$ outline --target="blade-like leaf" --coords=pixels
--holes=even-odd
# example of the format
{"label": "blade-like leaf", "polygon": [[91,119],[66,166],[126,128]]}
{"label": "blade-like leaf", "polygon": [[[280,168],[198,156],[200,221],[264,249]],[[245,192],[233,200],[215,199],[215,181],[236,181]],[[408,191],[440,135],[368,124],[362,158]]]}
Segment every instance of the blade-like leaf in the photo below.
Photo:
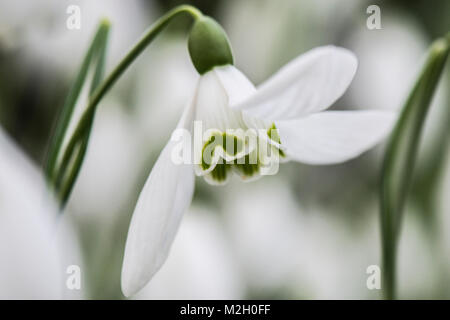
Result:
{"label": "blade-like leaf", "polygon": [[[78,144],[78,150],[77,150],[71,154],[71,158],[67,163],[63,162],[62,165],[65,169],[59,173],[64,179],[62,184],[58,186],[60,203],[60,207],[64,207],[73,188],[74,184],[82,165],[89,141],[91,130],[95,115],[96,108],[93,108],[88,119],[88,124],[85,129],[83,135],[77,140]],[[97,45],[96,56],[96,67],[91,85],[89,99],[98,87],[102,80],[104,75],[107,45],[107,32],[102,39]],[[73,165],[68,166],[68,162]],[[56,182],[60,181],[58,178]]]}
{"label": "blade-like leaf", "polygon": [[385,297],[392,300],[395,296],[395,276],[396,254],[403,209],[408,192],[412,177],[414,165],[421,136],[423,125],[435,90],[449,53],[450,43],[450,35],[445,38],[436,40],[432,45],[425,65],[403,108],[402,112],[391,136],[386,152],[381,175],[381,188],[380,192],[381,208],[381,219],[383,266],[383,286]]}
{"label": "blade-like leaf", "polygon": [[[77,152],[68,151],[70,145],[64,146],[63,142],[69,135],[69,126],[74,114],[74,110],[83,88],[87,82],[91,81],[89,92],[89,98],[97,88],[103,78],[106,52],[106,47],[109,30],[109,22],[102,21],[97,31],[82,63],[77,76],[70,90],[59,117],[54,135],[52,137],[48,152],[47,160],[45,168],[45,172],[49,187],[53,189],[56,194],[59,195],[61,205],[63,207],[72,188],[72,183],[68,183],[67,179],[74,180],[79,171],[85,151],[89,137],[90,130],[90,126],[87,127],[84,134],[79,138],[73,142],[78,146]],[[89,71],[94,68],[92,79],[89,79]],[[90,115],[93,119],[94,112]],[[90,124],[94,120],[90,119]]]}
{"label": "blade-like leaf", "polygon": [[[55,176],[55,169],[58,157],[62,154],[62,143],[67,133],[68,126],[74,110],[74,108],[79,97],[83,86],[86,81],[89,68],[91,65],[93,58],[98,50],[106,40],[109,28],[109,24],[104,21],[99,27],[81,65],[80,69],[66,99],[61,111],[54,134],[52,136],[48,151],[47,159],[45,169],[46,176],[49,181],[53,180]],[[94,79],[93,84],[100,82]]]}
{"label": "blade-like leaf", "polygon": [[[58,196],[62,209],[69,196],[81,167],[88,144],[93,121],[98,104],[104,96],[131,64],[166,26],[175,18],[183,14],[187,14],[195,20],[203,15],[194,7],[187,5],[182,5],[173,9],[159,19],[152,25],[112,71],[102,82],[107,38],[110,25],[106,22],[101,24],[81,68],[74,85],[71,90],[63,111],[55,136],[51,144],[46,170],[46,175],[50,185]],[[88,103],[81,117],[76,123],[75,130],[68,135],[68,126],[71,121],[74,107],[83,86],[86,80],[89,67],[96,62],[97,58],[97,67],[93,79]],[[67,134],[69,139],[67,145],[62,147]]]}

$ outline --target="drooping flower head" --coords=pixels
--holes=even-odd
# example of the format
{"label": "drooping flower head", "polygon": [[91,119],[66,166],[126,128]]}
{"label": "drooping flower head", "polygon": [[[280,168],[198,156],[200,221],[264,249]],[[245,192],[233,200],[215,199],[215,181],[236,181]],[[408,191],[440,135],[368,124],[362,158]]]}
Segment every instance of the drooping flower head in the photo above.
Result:
{"label": "drooping flower head", "polygon": [[166,259],[183,214],[190,203],[194,188],[194,174],[201,176],[210,184],[225,184],[234,174],[247,182],[264,175],[276,173],[280,161],[293,160],[308,164],[319,165],[339,163],[356,157],[376,144],[389,132],[395,118],[392,113],[377,111],[325,111],[345,92],[356,72],[357,60],[353,53],[343,48],[328,46],[316,48],[294,59],[257,88],[234,65],[232,51],[224,31],[215,21],[207,17],[200,17],[195,23],[189,36],[189,50],[193,64],[200,74],[195,91],[176,129],[191,133],[194,146],[192,161],[174,162],[174,153],[178,152],[179,143],[175,138],[169,141],[155,164],[141,193],[131,222],[126,247],[122,275],[122,289],[126,296],[132,295],[143,287],[159,269]]}

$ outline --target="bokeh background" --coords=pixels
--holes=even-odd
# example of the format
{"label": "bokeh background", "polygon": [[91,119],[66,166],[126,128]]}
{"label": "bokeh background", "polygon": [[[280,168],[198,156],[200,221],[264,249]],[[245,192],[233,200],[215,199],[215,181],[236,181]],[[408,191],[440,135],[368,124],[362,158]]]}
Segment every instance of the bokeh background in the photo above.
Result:
{"label": "bokeh background", "polygon": [[[107,71],[111,70],[145,29],[159,16],[177,4],[190,3],[220,22],[228,34],[233,47],[236,64],[255,84],[259,84],[294,57],[316,46],[334,44],[353,50],[359,59],[359,68],[349,91],[332,107],[338,109],[400,109],[420,69],[430,42],[450,31],[450,0],[425,1],[297,0],[201,0],[197,1],[101,0],[0,0],[0,125],[31,161],[34,172],[41,168],[58,113],[100,19],[107,16],[112,23],[107,60]],[[134,298],[149,299],[231,299],[252,298],[297,299],[380,299],[381,291],[366,288],[367,266],[381,264],[378,196],[377,191],[384,148],[382,144],[358,158],[341,165],[315,167],[292,163],[282,165],[277,176],[269,176],[252,183],[233,181],[224,187],[211,187],[198,178],[193,203],[184,218],[167,262],[146,288]],[[33,231],[16,231],[7,218],[8,206],[0,205],[0,241],[20,260],[1,253],[0,297],[42,298],[54,295],[48,293],[51,282],[65,288],[65,265],[78,264],[82,272],[82,289],[76,292],[61,289],[62,298],[123,299],[120,287],[120,272],[127,230],[137,197],[159,153],[169,138],[198,77],[189,59],[186,42],[189,19],[175,22],[144,52],[100,104],[85,162],[63,217],[58,219],[63,226],[58,242],[69,243],[61,250],[66,257],[61,276],[38,265],[53,259],[53,251],[37,251],[25,244],[32,241]],[[413,187],[406,207],[399,250],[398,285],[400,298],[450,298],[450,167],[448,130],[450,115],[450,72],[447,66],[431,108],[420,150]],[[380,5],[382,30],[368,30],[366,8],[372,4]],[[68,30],[66,7],[75,4],[81,8],[81,30]],[[19,187],[21,195],[8,201],[20,208],[31,199],[25,188]],[[16,157],[17,150],[2,149],[0,170],[9,170],[6,159]],[[10,174],[11,181],[0,182],[0,201],[14,182],[15,176]]]}

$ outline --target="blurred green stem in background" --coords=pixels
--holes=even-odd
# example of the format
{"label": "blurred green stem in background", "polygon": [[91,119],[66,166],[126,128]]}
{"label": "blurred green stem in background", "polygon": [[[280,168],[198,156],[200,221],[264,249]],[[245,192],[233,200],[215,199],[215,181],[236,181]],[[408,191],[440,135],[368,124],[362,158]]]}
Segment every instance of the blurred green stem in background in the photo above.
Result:
{"label": "blurred green stem in background", "polygon": [[380,190],[381,212],[382,251],[383,275],[383,294],[386,299],[396,299],[396,256],[403,209],[411,182],[414,166],[423,126],[432,98],[445,64],[450,48],[450,32],[446,37],[433,42],[425,65],[406,102],[388,143],[381,174]]}
{"label": "blurred green stem in background", "polygon": [[[182,14],[187,14],[195,20],[202,17],[202,13],[193,6],[183,5],[175,8],[160,18],[146,31],[142,37],[130,50],[103,82],[101,82],[104,64],[109,23],[102,22],[84,60],[77,77],[70,91],[57,124],[56,131],[50,144],[45,171],[49,186],[57,196],[62,211],[68,199],[83,162],[97,105],[109,90],[132,63],[164,28],[176,17]],[[91,88],[88,104],[66,146],[64,148],[64,140],[68,133],[68,129],[73,110],[87,76],[88,69],[98,52],[100,55]]]}
{"label": "blurred green stem in background", "polygon": [[[433,136],[429,140],[425,155],[421,160],[420,167],[416,168],[412,184],[411,195],[416,206],[420,207],[420,217],[423,221],[424,230],[426,231],[431,242],[437,244],[439,234],[438,223],[436,214],[439,210],[438,206],[439,200],[439,190],[441,186],[442,178],[448,158],[448,149],[450,145],[450,107],[447,106],[450,101],[450,92],[447,92],[447,104],[443,104],[436,107],[443,107],[443,111],[439,111],[439,118],[433,124]],[[446,70],[447,84],[450,83],[450,64],[447,64]]]}

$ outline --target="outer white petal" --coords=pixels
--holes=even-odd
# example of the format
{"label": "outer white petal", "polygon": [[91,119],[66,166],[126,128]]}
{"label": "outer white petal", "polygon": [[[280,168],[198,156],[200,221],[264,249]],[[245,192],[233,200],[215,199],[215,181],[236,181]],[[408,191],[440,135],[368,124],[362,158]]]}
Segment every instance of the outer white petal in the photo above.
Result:
{"label": "outer white petal", "polygon": [[243,88],[242,79],[238,79],[237,69],[231,66],[217,67],[201,76],[197,86],[197,94],[194,101],[195,107],[195,120],[202,121],[203,126],[203,130],[214,129],[224,131],[231,129],[245,128],[245,124],[242,117],[242,113],[236,110],[230,108],[230,101],[242,100],[242,97],[248,96],[249,92]]}
{"label": "outer white petal", "polygon": [[225,66],[216,67],[212,70],[214,70],[227,94],[228,98],[228,105],[231,106],[236,104],[242,101],[250,96],[256,92],[256,88],[246,76],[236,68],[230,64]]}
{"label": "outer white petal", "polygon": [[[194,187],[194,175],[192,166],[184,164],[174,164],[171,158],[172,150],[176,142],[170,140],[160,155],[151,172],[139,197],[130,225],[125,250],[121,281],[122,289],[125,296],[130,296],[143,288],[146,284],[165,262],[184,212],[191,203]],[[188,128],[192,118],[192,106],[189,106],[185,111],[178,127]]]}
{"label": "outer white petal", "polygon": [[280,120],[293,119],[323,110],[330,106],[344,93],[354,77],[357,67],[357,60],[354,54],[347,49],[331,46],[326,46],[313,49],[290,62],[282,68],[274,75],[261,85],[255,93],[242,101],[232,106],[233,108],[245,110],[249,115],[267,120]]}
{"label": "outer white petal", "polygon": [[[231,65],[217,67],[213,69],[219,79],[221,84],[225,90],[228,98],[228,106],[231,107],[236,105],[255,94],[257,91],[252,82],[238,69]],[[266,121],[253,117],[249,114],[244,113],[242,116],[244,122],[249,128],[258,129],[267,129],[272,125],[273,121]]]}
{"label": "outer white petal", "polygon": [[392,128],[396,119],[396,114],[388,111],[329,111],[318,113],[301,119],[275,122],[279,132],[282,144],[286,149],[286,153],[295,160],[309,164],[320,165],[340,163],[356,157],[371,148],[387,135]]}

